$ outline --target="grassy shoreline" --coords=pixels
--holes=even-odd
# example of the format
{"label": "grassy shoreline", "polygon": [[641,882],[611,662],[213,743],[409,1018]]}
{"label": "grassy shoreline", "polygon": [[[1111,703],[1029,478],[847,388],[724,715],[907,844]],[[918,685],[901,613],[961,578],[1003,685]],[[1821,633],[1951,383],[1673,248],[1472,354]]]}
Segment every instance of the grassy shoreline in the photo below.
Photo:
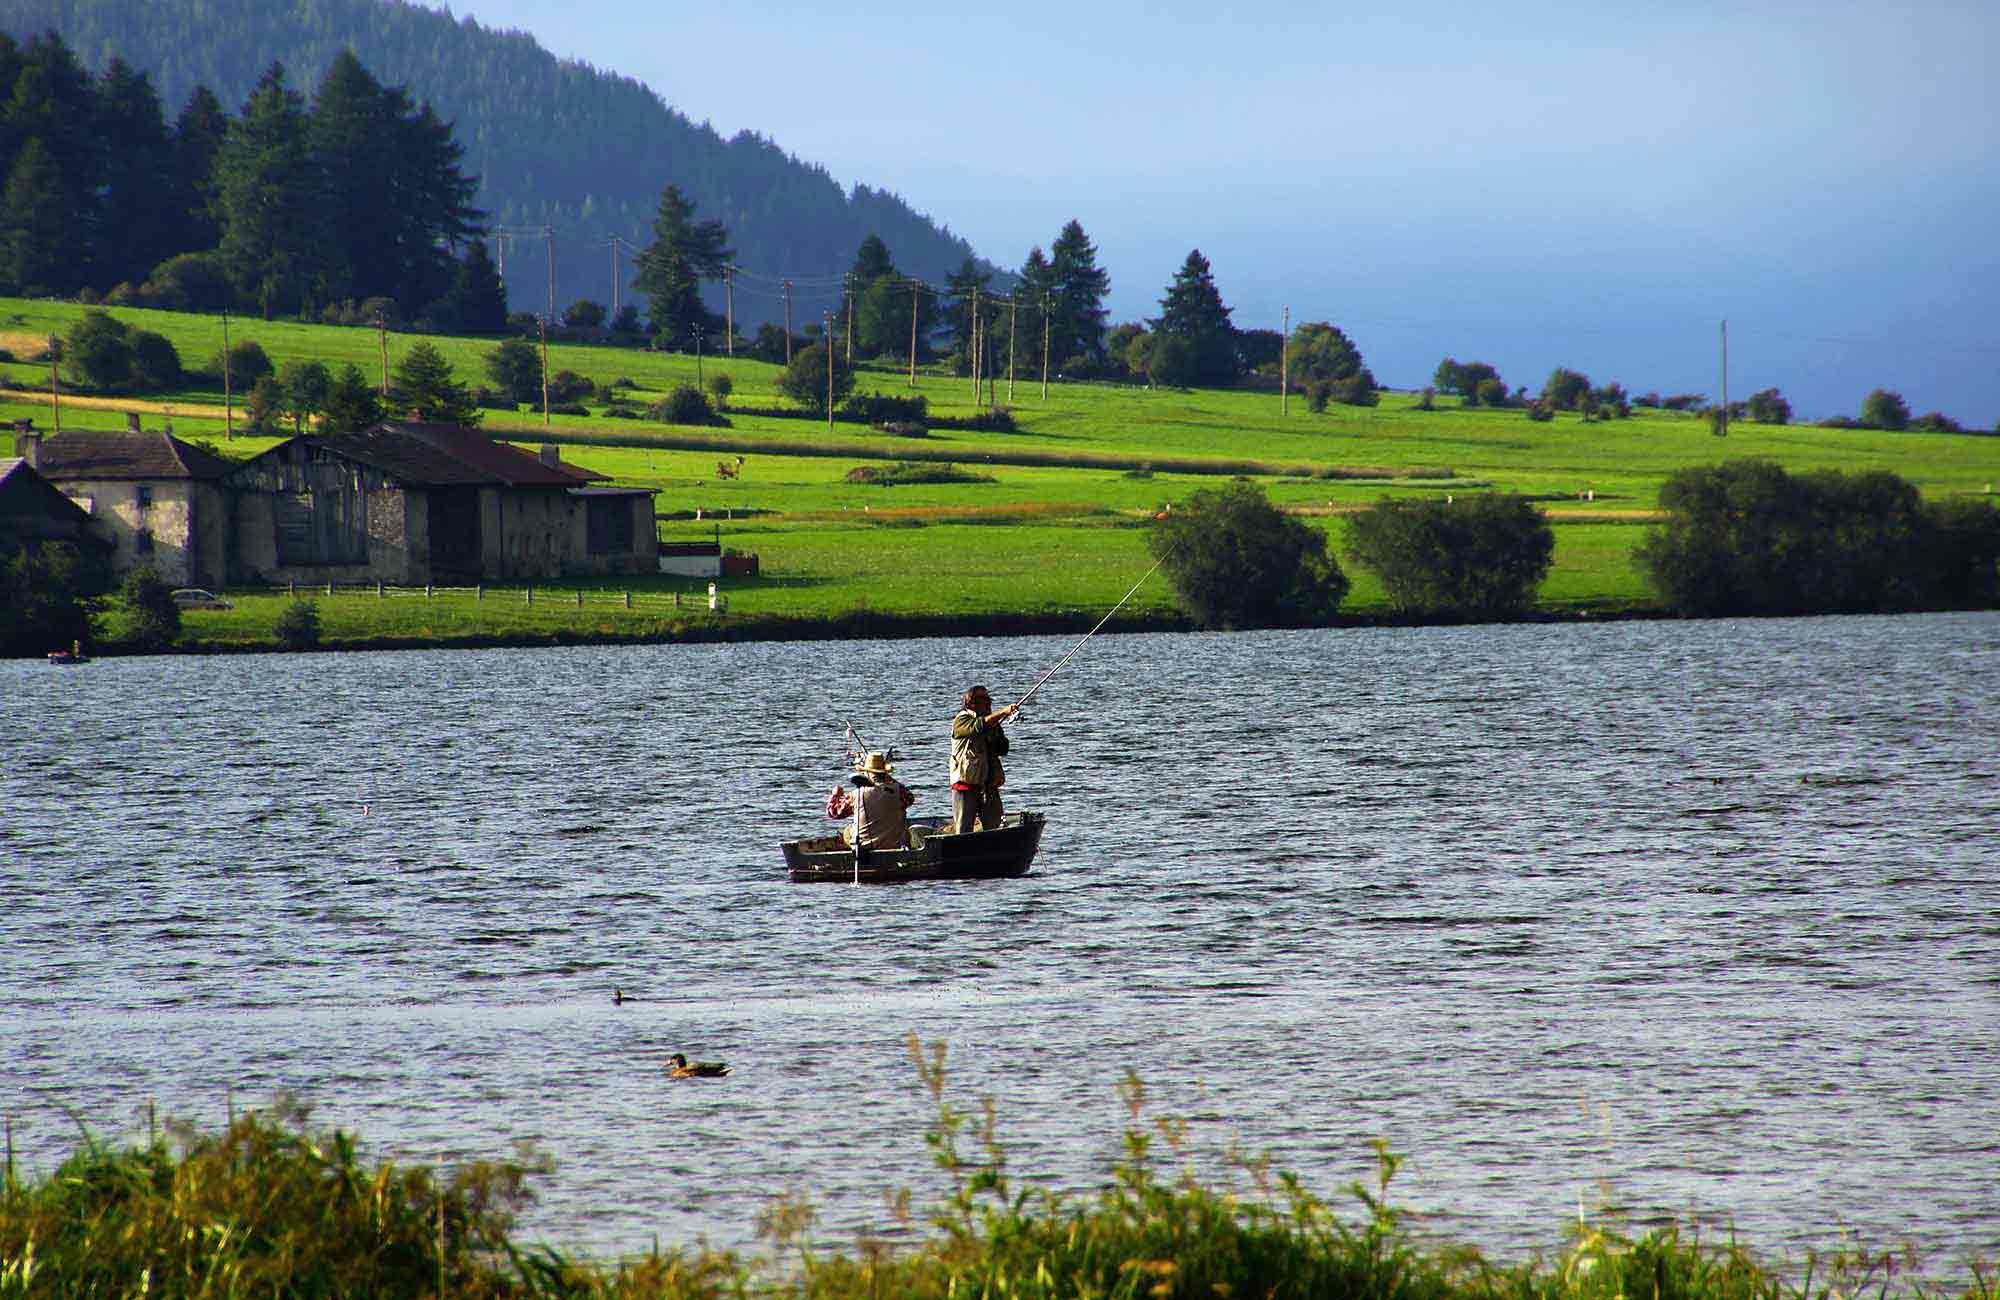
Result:
{"label": "grassy shoreline", "polygon": [[[1106,383],[1019,384],[1011,433],[940,427],[914,438],[778,415],[777,365],[577,344],[551,344],[551,365],[618,388],[640,407],[701,376],[730,375],[733,428],[684,427],[608,415],[604,406],[545,425],[535,412],[487,412],[487,431],[522,444],[559,443],[566,458],[627,485],[654,487],[663,541],[710,541],[761,557],[761,576],[720,583],[732,606],[721,630],[690,617],[524,615],[500,599],[475,610],[330,601],[322,606],[325,646],[347,648],[1005,633],[1088,629],[1149,569],[1142,530],[1155,514],[1223,477],[1244,477],[1342,548],[1343,517],[1383,497],[1502,492],[1535,500],[1554,526],[1558,546],[1533,617],[1550,621],[1664,616],[1630,559],[1657,512],[1660,484],[1682,467],[1744,456],[1765,456],[1790,469],[1892,470],[1932,499],[2000,493],[2000,437],[1734,423],[1720,440],[1694,415],[1639,409],[1629,419],[1529,421],[1523,414],[1387,392],[1378,407],[1309,412],[1305,401],[1252,390],[1160,390]],[[175,432],[237,458],[273,445],[272,437],[223,437],[219,387],[194,381],[180,391],[64,402],[64,427],[123,428],[126,408],[171,409]],[[48,372],[27,345],[70,328],[86,309],[74,304],[0,298],[0,338],[20,344],[0,369],[0,417],[49,418]],[[232,339],[258,338],[275,361],[356,362],[373,379],[381,358],[373,329],[237,319]],[[188,617],[184,649],[218,652],[273,645],[279,603],[246,588],[234,613]],[[116,309],[114,315],[168,336],[189,364],[204,364],[220,347],[220,320],[200,315]],[[849,470],[886,461],[950,462],[979,469],[978,481],[884,486],[850,480]],[[1344,561],[1353,585],[1336,627],[1397,622],[1372,574]],[[916,384],[934,414],[958,422],[979,412],[967,380],[924,371]],[[1164,580],[1143,581],[1125,614],[1145,631],[1184,627]],[[479,383],[492,339],[433,338],[465,382]],[[609,583],[562,581],[556,587],[693,595],[706,585],[650,576]],[[860,391],[911,392],[900,366],[862,369]],[[719,455],[745,458],[740,478],[714,472]],[[391,363],[417,340],[391,335]]]}
{"label": "grassy shoreline", "polygon": [[89,1295],[153,1295],[191,1300],[243,1295],[632,1300],[759,1296],[818,1300],[1147,1298],[1311,1296],[1337,1300],[1846,1300],[1866,1292],[1931,1300],[2000,1300],[2000,1278],[1976,1258],[1944,1278],[1927,1275],[1910,1246],[1881,1252],[1854,1245],[1773,1262],[1733,1239],[1717,1246],[1674,1225],[1634,1234],[1615,1216],[1577,1217],[1562,1251],[1509,1263],[1415,1230],[1391,1193],[1401,1157],[1377,1141],[1374,1176],[1330,1201],[1262,1158],[1233,1158],[1241,1184],[1218,1188],[1182,1165],[1184,1122],[1146,1115],[1146,1087],[1129,1071],[1118,1088],[1128,1116],[1108,1181],[1094,1191],[1062,1193],[1014,1179],[989,1098],[975,1112],[945,1098],[944,1048],[909,1035],[909,1050],[935,1109],[923,1138],[944,1181],[937,1204],[914,1210],[909,1189],[890,1191],[882,1235],[862,1235],[846,1249],[815,1241],[809,1194],[779,1193],[756,1219],[759,1254],[659,1243],[640,1255],[601,1260],[516,1238],[516,1216],[552,1165],[535,1156],[442,1167],[364,1159],[354,1134],[312,1130],[305,1107],[285,1098],[209,1134],[182,1123],[150,1131],[144,1143],[115,1149],[85,1134],[74,1154],[48,1176],[21,1179],[9,1154],[0,1189],[0,1295],[20,1300]]}

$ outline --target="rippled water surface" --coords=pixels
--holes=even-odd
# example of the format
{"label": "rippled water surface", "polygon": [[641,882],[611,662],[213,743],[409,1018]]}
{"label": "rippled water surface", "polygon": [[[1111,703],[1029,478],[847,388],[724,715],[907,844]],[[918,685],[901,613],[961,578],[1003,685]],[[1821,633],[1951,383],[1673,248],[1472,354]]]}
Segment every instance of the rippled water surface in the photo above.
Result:
{"label": "rippled water surface", "polygon": [[[1508,1253],[1556,1243],[1579,1205],[1729,1225],[1762,1247],[1910,1241],[1942,1261],[2000,1253],[2000,616],[1097,638],[1013,730],[1008,801],[1051,817],[1035,874],[1019,881],[870,888],[788,885],[776,843],[821,825],[820,801],[842,771],[842,719],[897,755],[925,813],[947,811],[945,721],[970,679],[1015,696],[1072,643],[1049,639],[112,660],[77,669],[0,663],[0,1104],[28,1167],[49,1170],[87,1124],[130,1134],[148,1107],[208,1123],[288,1088],[381,1153],[427,1161],[507,1154],[525,1138],[556,1159],[529,1233],[605,1252],[694,1237],[743,1245],[755,1211],[787,1187],[815,1198],[824,1239],[883,1225],[886,1188],[932,1188],[920,1132],[929,1108],[903,1051],[906,1032],[949,1042],[955,1093],[994,1096],[1016,1170],[1067,1187],[1095,1186],[1126,1118],[1114,1085],[1134,1069],[1154,1111],[1192,1122],[1192,1158],[1221,1181],[1232,1143],[1331,1191],[1367,1170],[1374,1137],[1410,1154],[1400,1192],[1440,1232]],[[672,1050],[734,1063],[727,1081],[669,1085],[659,1063]]]}

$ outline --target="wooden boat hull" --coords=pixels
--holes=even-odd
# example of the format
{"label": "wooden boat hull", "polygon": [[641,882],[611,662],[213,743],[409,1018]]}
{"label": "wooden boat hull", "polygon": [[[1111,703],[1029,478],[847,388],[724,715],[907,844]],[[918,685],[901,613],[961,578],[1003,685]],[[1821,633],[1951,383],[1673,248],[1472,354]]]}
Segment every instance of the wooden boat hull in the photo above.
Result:
{"label": "wooden boat hull", "polygon": [[795,883],[899,883],[932,880],[990,879],[1023,876],[1029,871],[1047,821],[1042,813],[1008,813],[999,827],[962,834],[949,833],[947,818],[912,818],[918,846],[895,850],[865,850],[858,854],[835,834],[787,842],[782,846],[790,878]]}

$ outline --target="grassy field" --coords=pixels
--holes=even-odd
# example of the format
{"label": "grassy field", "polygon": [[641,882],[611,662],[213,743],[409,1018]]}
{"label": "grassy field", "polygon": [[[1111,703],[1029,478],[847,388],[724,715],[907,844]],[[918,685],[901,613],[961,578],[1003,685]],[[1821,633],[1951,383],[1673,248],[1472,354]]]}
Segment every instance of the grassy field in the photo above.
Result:
{"label": "grassy field", "polygon": [[[775,365],[710,357],[698,363],[703,378],[726,372],[734,382],[730,428],[679,427],[624,419],[488,412],[486,429],[524,442],[561,441],[567,458],[627,483],[657,487],[663,539],[712,539],[761,557],[762,577],[729,580],[730,619],[827,618],[855,610],[907,616],[1102,612],[1150,567],[1141,529],[1151,514],[1224,475],[1241,474],[1341,542],[1339,516],[1383,496],[1505,491],[1535,497],[1557,528],[1556,564],[1540,595],[1549,613],[1643,609],[1651,598],[1628,559],[1657,508],[1660,483],[1679,467],[1764,455],[1791,469],[1893,470],[1933,497],[1992,493],[2000,475],[2000,438],[1736,423],[1725,441],[1697,417],[1639,409],[1630,419],[1587,423],[1571,413],[1537,424],[1518,411],[1463,410],[1451,398],[1424,412],[1413,395],[1388,393],[1377,408],[1335,407],[1316,415],[1295,395],[1285,411],[1275,393],[1161,390],[1097,383],[1016,383],[1012,434],[935,429],[921,439],[756,413],[781,406]],[[322,609],[328,638],[660,634],[678,620],[653,610],[531,608],[509,600],[408,602],[338,595]],[[72,304],[0,298],[0,344],[17,360],[0,364],[0,418],[51,421],[45,338],[68,331],[85,309]],[[273,440],[224,436],[219,388],[196,385],[177,392],[63,401],[64,427],[123,428],[128,409],[235,458],[265,449]],[[313,359],[380,374],[380,340],[373,329],[236,319],[230,339],[256,338],[277,364]],[[556,343],[550,364],[600,382],[628,379],[641,406],[698,375],[694,356]],[[220,318],[118,309],[119,318],[169,337],[189,365],[206,365],[222,346]],[[247,594],[233,613],[188,617],[194,639],[243,644],[266,641],[281,600]],[[991,481],[882,487],[847,481],[851,468],[901,459],[955,462]],[[968,416],[977,410],[969,381],[923,372],[918,387],[937,416]],[[465,382],[482,383],[490,340],[433,338]],[[1365,617],[1387,609],[1369,574],[1349,566],[1355,587],[1343,610]],[[890,365],[861,372],[857,391],[910,392],[906,372]],[[1165,583],[1154,576],[1134,596],[1133,608],[1162,614],[1172,607]],[[638,590],[691,592],[686,580],[653,579]],[[741,478],[718,478],[717,460],[745,457]],[[388,336],[391,366],[415,337]]]}

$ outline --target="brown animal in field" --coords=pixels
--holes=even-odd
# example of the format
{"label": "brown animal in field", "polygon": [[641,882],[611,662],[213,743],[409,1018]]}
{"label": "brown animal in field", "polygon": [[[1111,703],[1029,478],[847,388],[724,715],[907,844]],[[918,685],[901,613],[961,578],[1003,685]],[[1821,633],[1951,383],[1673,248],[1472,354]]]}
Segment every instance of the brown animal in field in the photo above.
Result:
{"label": "brown animal in field", "polygon": [[720,479],[739,479],[744,460],[742,456],[737,456],[733,462],[723,461],[717,463],[717,474]]}

